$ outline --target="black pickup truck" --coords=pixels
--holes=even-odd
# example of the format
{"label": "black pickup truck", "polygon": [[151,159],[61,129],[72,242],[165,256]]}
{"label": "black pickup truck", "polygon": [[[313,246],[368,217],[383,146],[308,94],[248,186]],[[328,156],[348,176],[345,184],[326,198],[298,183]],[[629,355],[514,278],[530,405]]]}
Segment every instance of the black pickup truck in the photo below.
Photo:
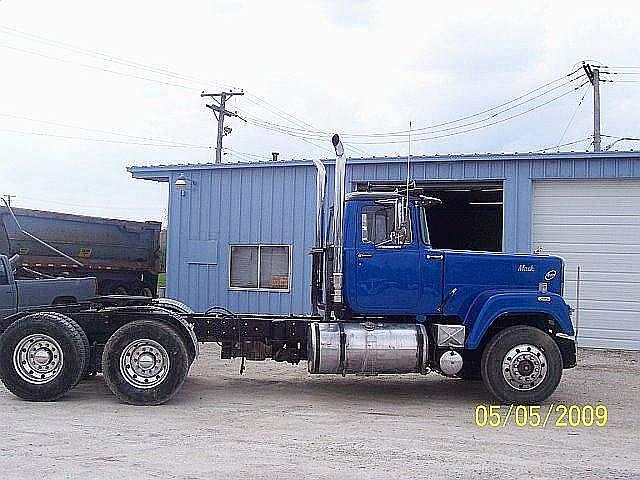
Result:
{"label": "black pickup truck", "polygon": [[97,293],[97,282],[95,277],[79,278],[64,278],[60,277],[25,279],[16,279],[15,275],[16,265],[19,261],[17,257],[12,257],[12,262],[6,255],[0,255],[0,320],[19,311],[23,311],[35,307],[75,303],[94,297]]}

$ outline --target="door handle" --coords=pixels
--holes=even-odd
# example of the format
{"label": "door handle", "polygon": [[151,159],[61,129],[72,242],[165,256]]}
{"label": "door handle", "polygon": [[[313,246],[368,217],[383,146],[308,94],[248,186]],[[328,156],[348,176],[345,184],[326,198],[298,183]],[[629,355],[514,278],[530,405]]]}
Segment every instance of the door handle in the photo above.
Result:
{"label": "door handle", "polygon": [[368,258],[372,257],[372,254],[368,253],[359,253],[358,255],[357,253],[357,258]]}
{"label": "door handle", "polygon": [[441,254],[427,254],[426,257],[427,259],[434,260],[441,260],[443,259],[443,255]]}

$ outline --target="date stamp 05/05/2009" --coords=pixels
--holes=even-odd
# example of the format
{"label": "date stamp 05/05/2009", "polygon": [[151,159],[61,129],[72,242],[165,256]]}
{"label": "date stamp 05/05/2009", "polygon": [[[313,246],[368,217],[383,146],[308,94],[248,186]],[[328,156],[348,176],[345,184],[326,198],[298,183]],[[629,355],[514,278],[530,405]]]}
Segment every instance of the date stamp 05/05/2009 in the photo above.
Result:
{"label": "date stamp 05/05/2009", "polygon": [[569,405],[553,403],[547,406],[535,405],[492,405],[478,404],[475,409],[475,422],[478,427],[489,427],[500,428],[511,424],[520,427],[542,428],[553,427],[561,428],[574,427],[605,427],[608,421],[608,410],[606,405],[600,404],[593,405],[587,404],[581,405],[575,404]]}

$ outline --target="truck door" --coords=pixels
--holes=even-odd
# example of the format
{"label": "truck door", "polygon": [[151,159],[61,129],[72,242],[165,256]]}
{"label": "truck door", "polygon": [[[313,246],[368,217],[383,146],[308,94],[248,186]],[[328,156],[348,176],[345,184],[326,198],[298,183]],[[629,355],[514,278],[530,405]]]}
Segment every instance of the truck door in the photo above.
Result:
{"label": "truck door", "polygon": [[445,258],[444,253],[440,250],[433,249],[430,244],[429,229],[425,207],[421,207],[416,210],[418,212],[419,220],[420,241],[421,251],[420,255],[421,281],[422,288],[420,305],[422,314],[431,314],[440,313],[438,310],[441,305],[443,298],[443,273]]}
{"label": "truck door", "polygon": [[13,276],[9,269],[10,267],[7,262],[5,257],[0,257],[0,319],[15,313],[17,308],[17,295],[15,283],[13,280]]}
{"label": "truck door", "polygon": [[395,210],[393,205],[373,203],[361,205],[360,214],[360,234],[356,239],[355,257],[356,266],[355,270],[356,276],[355,306],[359,313],[382,314],[416,314],[420,301],[420,255],[419,242],[411,227],[401,245],[394,237],[394,228]]}

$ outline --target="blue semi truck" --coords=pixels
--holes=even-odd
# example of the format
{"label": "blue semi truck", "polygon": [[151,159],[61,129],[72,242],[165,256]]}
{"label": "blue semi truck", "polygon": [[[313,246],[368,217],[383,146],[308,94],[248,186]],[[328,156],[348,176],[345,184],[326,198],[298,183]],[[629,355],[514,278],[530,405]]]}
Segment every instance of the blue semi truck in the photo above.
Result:
{"label": "blue semi truck", "polygon": [[427,211],[440,203],[411,184],[372,184],[362,191],[345,194],[345,157],[338,135],[332,139],[336,152],[334,200],[332,209],[325,205],[326,173],[324,165],[317,160],[317,197],[316,244],[311,253],[313,315],[237,314],[217,305],[200,314],[173,300],[120,296],[103,296],[81,303],[16,314],[0,323],[0,380],[15,394],[28,400],[53,400],[63,395],[90,372],[102,372],[111,391],[123,402],[141,405],[160,404],[171,398],[179,389],[198,353],[199,341],[220,343],[222,358],[240,357],[244,360],[306,361],[310,374],[413,374],[423,375],[432,372],[464,380],[481,379],[491,395],[503,403],[539,403],[554,393],[564,369],[576,366],[575,334],[570,317],[571,309],[563,300],[564,264],[562,258],[544,255],[511,255],[435,249],[431,246]]}

